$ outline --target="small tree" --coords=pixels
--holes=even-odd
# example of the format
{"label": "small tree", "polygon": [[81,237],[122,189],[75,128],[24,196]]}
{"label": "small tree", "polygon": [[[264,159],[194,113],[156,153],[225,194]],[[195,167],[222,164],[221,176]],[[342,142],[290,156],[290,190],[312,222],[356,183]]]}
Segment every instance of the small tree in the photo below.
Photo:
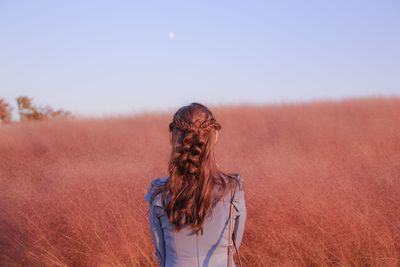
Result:
{"label": "small tree", "polygon": [[36,110],[33,106],[32,102],[32,98],[30,98],[26,96],[19,96],[21,97],[16,98],[18,106],[18,110],[20,118],[20,121],[30,120],[36,117],[35,114],[36,113],[38,112]]}
{"label": "small tree", "polygon": [[38,107],[34,106],[32,102],[32,98],[30,98],[25,96],[21,96],[17,98],[18,107],[20,118],[21,121],[30,120],[41,120],[53,118],[68,117],[72,114],[71,113],[67,111],[61,110],[63,109],[55,110],[47,104],[45,107]]}
{"label": "small tree", "polygon": [[0,125],[3,123],[9,123],[11,120],[11,113],[13,109],[8,102],[6,102],[4,98],[0,98]]}
{"label": "small tree", "polygon": [[43,115],[46,118],[58,118],[67,117],[71,116],[71,112],[60,109],[56,110],[54,110],[51,106],[47,105],[44,107],[39,107],[38,109],[39,113]]}

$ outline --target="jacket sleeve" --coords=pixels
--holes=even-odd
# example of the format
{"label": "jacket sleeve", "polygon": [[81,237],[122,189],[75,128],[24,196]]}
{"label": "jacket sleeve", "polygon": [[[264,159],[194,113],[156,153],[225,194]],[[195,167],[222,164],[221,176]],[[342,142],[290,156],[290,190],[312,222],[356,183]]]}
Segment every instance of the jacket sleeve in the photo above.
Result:
{"label": "jacket sleeve", "polygon": [[247,213],[246,208],[244,191],[243,184],[243,179],[242,177],[239,181],[239,187],[237,190],[235,194],[234,203],[238,210],[238,216],[236,216],[235,221],[234,230],[233,232],[235,243],[238,250],[240,246],[242,241],[242,240],[245,228],[245,226],[247,218]]}
{"label": "jacket sleeve", "polygon": [[159,208],[158,206],[151,205],[149,213],[149,221],[151,233],[152,240],[155,250],[154,252],[159,262],[160,266],[165,266],[165,247],[163,231],[161,225],[160,219],[157,215],[157,210],[155,210]]}
{"label": "jacket sleeve", "polygon": [[159,181],[156,179],[149,184],[147,192],[144,198],[149,204],[149,210],[148,217],[150,228],[152,242],[155,250],[154,250],[153,254],[158,261],[161,267],[165,266],[165,247],[163,230],[161,226],[161,222],[158,215],[160,212],[161,207],[155,205],[155,199],[150,204],[150,197],[154,190],[154,185]]}

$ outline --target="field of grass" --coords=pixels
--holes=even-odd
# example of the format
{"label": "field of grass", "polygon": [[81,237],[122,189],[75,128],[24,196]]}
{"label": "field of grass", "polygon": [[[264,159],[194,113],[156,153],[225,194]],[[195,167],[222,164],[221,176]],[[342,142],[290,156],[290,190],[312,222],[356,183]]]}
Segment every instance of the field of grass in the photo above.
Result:
{"label": "field of grass", "polygon": [[[400,266],[400,98],[363,98],[338,101],[324,101],[283,105],[210,107],[216,118],[222,125],[216,150],[219,166],[224,171],[241,173],[244,181],[248,218],[240,252],[244,266]],[[150,113],[138,116],[50,121],[10,125],[0,129],[0,266],[155,266],[146,213],[147,206],[143,198],[149,182],[153,178],[166,175],[169,152],[168,125],[173,114]]]}

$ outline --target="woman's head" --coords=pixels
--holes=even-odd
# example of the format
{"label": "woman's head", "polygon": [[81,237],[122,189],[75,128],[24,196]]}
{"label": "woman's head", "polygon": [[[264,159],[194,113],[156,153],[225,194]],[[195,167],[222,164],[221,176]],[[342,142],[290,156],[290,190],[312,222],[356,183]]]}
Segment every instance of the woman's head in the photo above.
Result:
{"label": "woman's head", "polygon": [[169,125],[170,139],[172,148],[169,166],[169,175],[175,177],[182,176],[182,180],[199,179],[201,174],[210,174],[205,172],[215,171],[216,165],[214,154],[214,150],[217,140],[218,132],[222,127],[215,119],[211,111],[203,105],[198,103],[191,103],[191,104],[180,108],[174,115],[172,121]]}
{"label": "woman's head", "polygon": [[[215,159],[214,149],[217,142],[218,132],[222,127],[216,120],[210,110],[205,106],[196,102],[194,102],[186,106],[179,108],[174,115],[169,125],[171,152],[168,165],[169,177],[165,185],[158,189],[153,196],[160,192],[165,192],[163,199],[164,207],[169,219],[170,223],[175,225],[176,232],[186,226],[191,226],[196,233],[199,231],[203,232],[202,224],[209,213],[223,195],[227,186],[226,182],[222,176],[229,177],[231,174],[226,174],[218,170],[218,166]],[[218,186],[219,194],[215,194],[214,187]]]}

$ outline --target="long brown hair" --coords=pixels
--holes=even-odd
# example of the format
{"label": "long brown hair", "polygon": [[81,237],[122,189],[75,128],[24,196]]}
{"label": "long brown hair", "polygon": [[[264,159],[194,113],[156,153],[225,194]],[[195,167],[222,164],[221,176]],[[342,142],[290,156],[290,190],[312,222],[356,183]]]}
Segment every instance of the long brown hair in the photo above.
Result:
{"label": "long brown hair", "polygon": [[[214,148],[217,136],[217,131],[222,128],[221,124],[216,121],[211,111],[205,106],[196,102],[191,103],[178,109],[169,125],[169,131],[172,136],[171,143],[172,148],[168,166],[169,174],[167,181],[156,189],[151,197],[151,202],[158,193],[163,193],[162,202],[169,219],[170,223],[174,225],[177,232],[189,225],[197,234],[199,230],[203,235],[203,223],[207,215],[210,216],[214,207],[227,191],[226,188],[231,188],[238,174],[229,173],[225,173],[219,170],[215,160]],[[213,189],[217,186],[217,190]]]}

